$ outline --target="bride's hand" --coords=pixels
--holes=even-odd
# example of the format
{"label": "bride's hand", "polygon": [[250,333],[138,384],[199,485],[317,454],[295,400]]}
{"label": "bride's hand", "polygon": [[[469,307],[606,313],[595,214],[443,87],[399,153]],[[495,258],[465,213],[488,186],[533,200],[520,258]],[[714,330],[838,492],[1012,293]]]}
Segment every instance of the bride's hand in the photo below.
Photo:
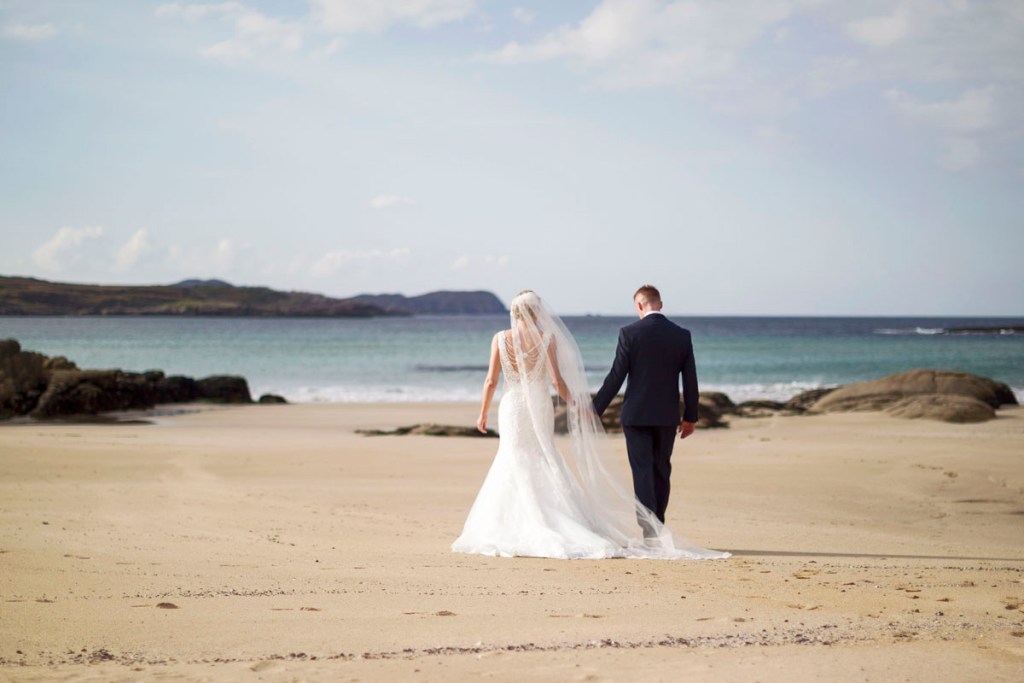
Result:
{"label": "bride's hand", "polygon": [[482,433],[487,433],[487,414],[482,414],[478,419],[476,425],[478,430]]}

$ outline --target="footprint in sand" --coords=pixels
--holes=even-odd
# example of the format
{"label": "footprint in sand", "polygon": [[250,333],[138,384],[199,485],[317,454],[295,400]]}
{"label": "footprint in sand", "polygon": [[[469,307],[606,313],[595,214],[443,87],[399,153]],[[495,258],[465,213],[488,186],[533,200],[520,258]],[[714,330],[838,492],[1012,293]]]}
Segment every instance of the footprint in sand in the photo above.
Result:
{"label": "footprint in sand", "polygon": [[173,603],[167,602],[161,602],[156,605],[157,608],[162,609],[179,609],[177,605]]}

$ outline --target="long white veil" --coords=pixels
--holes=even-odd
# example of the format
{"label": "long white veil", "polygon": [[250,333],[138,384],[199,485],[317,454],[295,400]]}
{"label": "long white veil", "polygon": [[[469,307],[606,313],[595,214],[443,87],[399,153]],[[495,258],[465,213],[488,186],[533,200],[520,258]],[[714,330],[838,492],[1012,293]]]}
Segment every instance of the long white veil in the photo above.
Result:
{"label": "long white veil", "polygon": [[[668,559],[710,559],[730,557],[729,553],[701,548],[674,534],[647,508],[636,499],[629,476],[594,410],[582,357],[575,339],[563,322],[535,292],[525,291],[510,303],[511,339],[505,350],[510,362],[505,365],[506,376],[510,371],[520,376],[506,377],[506,381],[535,382],[538,370],[546,371],[549,379],[567,405],[568,436],[571,447],[544,454],[549,466],[567,472],[570,485],[577,487],[585,504],[584,514],[592,531],[623,548],[623,556]],[[524,392],[538,443],[550,443],[553,427],[551,397],[543,392]]]}

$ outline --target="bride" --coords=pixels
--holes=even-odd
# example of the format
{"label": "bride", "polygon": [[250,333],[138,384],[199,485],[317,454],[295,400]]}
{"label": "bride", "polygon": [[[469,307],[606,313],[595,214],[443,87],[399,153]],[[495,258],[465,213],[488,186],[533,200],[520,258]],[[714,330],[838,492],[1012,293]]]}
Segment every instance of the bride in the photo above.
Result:
{"label": "bride", "polygon": [[[532,290],[520,293],[510,304],[511,326],[492,338],[489,370],[484,385],[478,429],[486,431],[488,410],[498,383],[499,368],[506,383],[499,407],[500,440],[497,454],[465,522],[463,532],[452,546],[452,551],[497,556],[527,556],[572,559],[622,558],[705,559],[729,557],[729,553],[703,549],[671,533],[651,511],[638,502],[613,455],[593,406],[579,349],[565,325]],[[569,447],[559,450],[555,443],[552,386],[567,407]],[[653,530],[644,535],[640,527]]]}

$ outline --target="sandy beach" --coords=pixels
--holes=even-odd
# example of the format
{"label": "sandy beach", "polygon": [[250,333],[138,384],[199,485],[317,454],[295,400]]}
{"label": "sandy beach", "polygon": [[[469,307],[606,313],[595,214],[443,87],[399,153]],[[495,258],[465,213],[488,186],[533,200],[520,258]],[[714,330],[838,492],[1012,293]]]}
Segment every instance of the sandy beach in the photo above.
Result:
{"label": "sandy beach", "polygon": [[671,681],[685,680],[1018,681],[1024,662],[1024,408],[1003,409],[994,422],[966,425],[896,419],[875,413],[732,420],[730,429],[700,431],[676,448],[668,525],[698,544],[733,552],[732,559],[706,562],[572,561],[456,555],[449,551],[497,447],[495,440],[417,436],[365,437],[354,430],[431,422],[470,425],[477,409],[467,404],[310,404],[232,407],[191,406],[143,425],[29,424],[0,426],[0,680],[446,680]]}

